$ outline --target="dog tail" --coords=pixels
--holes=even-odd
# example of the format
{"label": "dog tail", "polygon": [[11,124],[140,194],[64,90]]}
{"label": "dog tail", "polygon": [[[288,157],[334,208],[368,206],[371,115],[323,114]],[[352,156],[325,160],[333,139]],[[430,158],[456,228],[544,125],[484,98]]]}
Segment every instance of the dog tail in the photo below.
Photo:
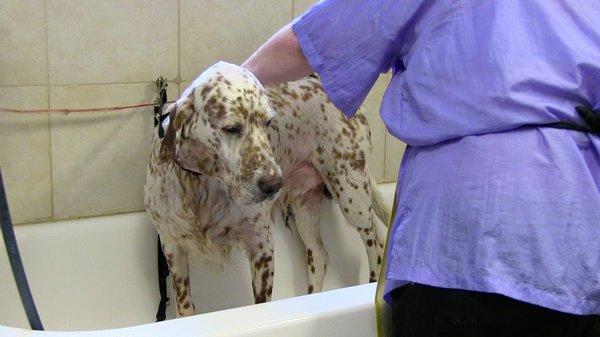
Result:
{"label": "dog tail", "polygon": [[386,203],[375,179],[372,174],[368,171],[369,180],[369,184],[371,195],[371,199],[374,211],[378,218],[387,226],[389,225],[391,209],[389,207]]}

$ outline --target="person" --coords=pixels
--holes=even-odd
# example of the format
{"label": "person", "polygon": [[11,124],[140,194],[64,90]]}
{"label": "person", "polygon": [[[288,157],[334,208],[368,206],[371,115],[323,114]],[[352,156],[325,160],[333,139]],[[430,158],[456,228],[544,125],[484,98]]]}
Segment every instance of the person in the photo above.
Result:
{"label": "person", "polygon": [[316,71],[333,103],[350,118],[354,114],[381,72],[394,71],[379,111],[390,133],[408,144],[399,172],[395,215],[388,239],[382,282],[385,301],[392,304],[389,332],[395,336],[600,336],[600,124],[600,3],[596,0],[491,0],[487,1],[431,0],[326,0],[318,3],[273,36],[242,64],[265,85],[294,80]]}

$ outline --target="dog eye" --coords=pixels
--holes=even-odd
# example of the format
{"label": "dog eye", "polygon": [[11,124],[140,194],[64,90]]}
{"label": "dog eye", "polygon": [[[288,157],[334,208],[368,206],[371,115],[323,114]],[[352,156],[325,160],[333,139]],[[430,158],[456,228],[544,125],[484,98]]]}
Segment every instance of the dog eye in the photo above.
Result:
{"label": "dog eye", "polygon": [[225,132],[232,135],[239,135],[241,132],[241,126],[237,125],[232,125],[234,126],[227,126],[221,129]]}
{"label": "dog eye", "polygon": [[264,125],[264,126],[268,128],[269,126],[270,128],[272,119],[270,119],[266,121]]}

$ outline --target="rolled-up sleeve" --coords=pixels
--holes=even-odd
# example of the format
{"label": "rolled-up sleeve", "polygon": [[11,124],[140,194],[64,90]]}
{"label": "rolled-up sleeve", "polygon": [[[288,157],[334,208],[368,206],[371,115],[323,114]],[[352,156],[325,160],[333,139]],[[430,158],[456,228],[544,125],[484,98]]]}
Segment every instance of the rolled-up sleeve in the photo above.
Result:
{"label": "rolled-up sleeve", "polygon": [[380,73],[387,71],[394,60],[394,51],[397,32],[393,31],[386,25],[395,14],[397,6],[388,5],[394,1],[364,0],[324,0],[311,7],[306,13],[294,20],[292,27],[302,50],[312,68],[320,75],[323,86],[333,103],[349,117],[353,116],[377,79]]}

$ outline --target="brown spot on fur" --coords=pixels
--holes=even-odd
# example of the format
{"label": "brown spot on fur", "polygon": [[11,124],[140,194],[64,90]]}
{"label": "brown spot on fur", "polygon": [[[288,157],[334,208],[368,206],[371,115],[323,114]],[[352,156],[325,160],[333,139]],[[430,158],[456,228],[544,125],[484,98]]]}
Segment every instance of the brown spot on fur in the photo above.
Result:
{"label": "brown spot on fur", "polygon": [[356,114],[355,116],[359,123],[363,125],[367,125],[367,121],[366,117],[362,114]]}
{"label": "brown spot on fur", "polygon": [[364,153],[360,150],[357,157],[350,159],[350,166],[355,170],[362,171],[360,172],[364,171],[366,161],[365,158]]}
{"label": "brown spot on fur", "polygon": [[204,86],[201,91],[201,95],[203,100],[206,100],[206,98],[208,94],[214,87],[213,85],[208,84]]}
{"label": "brown spot on fur", "polygon": [[281,91],[283,95],[286,95],[291,97],[292,99],[297,100],[299,97],[297,93],[295,92],[289,91],[287,86],[282,86]]}
{"label": "brown spot on fur", "polygon": [[182,302],[183,302],[188,294],[187,290],[185,288],[181,293],[181,295],[179,297],[179,301]]}
{"label": "brown spot on fur", "polygon": [[255,267],[255,269],[259,269],[263,267],[268,267],[268,264],[271,260],[272,262],[273,257],[269,255],[265,254],[263,254],[260,259],[257,260],[254,265]]}
{"label": "brown spot on fur", "polygon": [[313,96],[312,93],[308,92],[305,92],[302,96],[302,100],[305,102],[309,100]]}
{"label": "brown spot on fur", "polygon": [[318,145],[316,149],[316,152],[320,155],[322,155],[324,150],[323,146],[322,145]]}
{"label": "brown spot on fur", "polygon": [[261,295],[255,296],[255,303],[264,303],[266,302],[266,298],[263,293],[259,294]]}

